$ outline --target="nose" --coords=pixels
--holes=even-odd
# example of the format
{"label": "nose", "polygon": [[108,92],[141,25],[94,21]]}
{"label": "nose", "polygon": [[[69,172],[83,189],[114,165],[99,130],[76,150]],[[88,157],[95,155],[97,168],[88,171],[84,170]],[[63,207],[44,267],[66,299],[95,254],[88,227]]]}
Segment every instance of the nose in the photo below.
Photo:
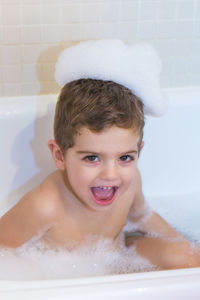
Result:
{"label": "nose", "polygon": [[103,180],[109,181],[113,181],[117,180],[119,176],[118,167],[116,163],[114,162],[106,162],[108,163],[104,163],[101,169],[100,178]]}

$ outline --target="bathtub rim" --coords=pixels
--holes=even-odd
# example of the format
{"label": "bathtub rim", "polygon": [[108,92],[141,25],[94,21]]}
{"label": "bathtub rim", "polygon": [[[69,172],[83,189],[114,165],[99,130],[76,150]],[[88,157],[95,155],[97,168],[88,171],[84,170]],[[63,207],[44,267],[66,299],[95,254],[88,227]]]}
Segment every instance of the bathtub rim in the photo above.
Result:
{"label": "bathtub rim", "polygon": [[[0,280],[0,292],[15,291],[23,291],[33,289],[41,289],[70,288],[80,288],[86,286],[91,286],[96,287],[104,285],[117,285],[118,288],[125,283],[131,283],[133,289],[143,289],[150,286],[155,285],[159,285],[159,288],[166,286],[166,285],[177,284],[177,282],[185,282],[186,285],[190,280],[195,283],[200,281],[200,267],[195,268],[189,268],[169,270],[165,270],[145,272],[125,274],[118,274],[97,276],[87,277],[78,277],[62,279],[28,280]],[[188,280],[186,283],[186,279]]]}

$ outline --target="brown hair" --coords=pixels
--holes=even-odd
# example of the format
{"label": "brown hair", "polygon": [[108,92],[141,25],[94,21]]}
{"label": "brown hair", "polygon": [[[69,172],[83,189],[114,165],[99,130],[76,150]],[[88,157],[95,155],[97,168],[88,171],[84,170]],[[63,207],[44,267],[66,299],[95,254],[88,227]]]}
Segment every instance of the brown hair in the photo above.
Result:
{"label": "brown hair", "polygon": [[66,84],[61,90],[56,107],[54,123],[54,136],[63,153],[70,147],[74,146],[74,137],[83,126],[86,127],[95,132],[99,132],[104,129],[115,125],[122,128],[135,128],[140,136],[139,146],[140,146],[143,136],[144,119],[143,104],[137,96],[132,93],[129,89],[121,85],[111,81],[107,81],[90,79],[80,79]]}

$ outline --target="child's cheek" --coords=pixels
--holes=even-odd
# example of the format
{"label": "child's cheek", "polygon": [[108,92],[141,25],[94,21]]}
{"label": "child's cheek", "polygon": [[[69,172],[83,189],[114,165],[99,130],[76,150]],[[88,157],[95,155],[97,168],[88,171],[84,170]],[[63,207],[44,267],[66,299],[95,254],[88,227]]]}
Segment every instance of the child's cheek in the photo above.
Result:
{"label": "child's cheek", "polygon": [[125,174],[124,179],[127,185],[128,185],[132,184],[136,176],[136,168],[132,169],[131,167],[128,171],[127,169],[127,173]]}
{"label": "child's cheek", "polygon": [[82,185],[91,185],[91,184],[96,177],[96,173],[97,174],[94,168],[90,168],[82,167],[77,170],[76,176],[79,177],[79,181],[80,181]]}

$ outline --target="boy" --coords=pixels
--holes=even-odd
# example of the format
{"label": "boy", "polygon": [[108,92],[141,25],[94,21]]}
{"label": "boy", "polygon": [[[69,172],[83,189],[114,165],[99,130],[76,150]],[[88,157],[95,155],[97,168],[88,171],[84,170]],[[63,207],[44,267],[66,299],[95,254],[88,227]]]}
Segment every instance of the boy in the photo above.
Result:
{"label": "boy", "polygon": [[41,239],[48,244],[61,246],[69,249],[74,245],[83,244],[88,235],[92,235],[94,240],[109,238],[117,242],[127,219],[132,223],[135,230],[141,232],[142,236],[125,238],[127,246],[134,244],[138,253],[146,258],[161,269],[192,267],[200,266],[200,255],[194,247],[164,221],[158,214],[149,211],[143,196],[140,176],[137,166],[138,157],[143,146],[143,134],[144,120],[143,105],[139,98],[128,89],[122,85],[109,81],[89,79],[79,79],[66,84],[63,88],[57,103],[54,124],[54,132],[55,140],[50,140],[48,144],[56,166],[58,170],[51,174],[37,187],[28,193],[9,211],[0,220],[0,244],[9,247],[18,247],[33,237],[42,233]]}

